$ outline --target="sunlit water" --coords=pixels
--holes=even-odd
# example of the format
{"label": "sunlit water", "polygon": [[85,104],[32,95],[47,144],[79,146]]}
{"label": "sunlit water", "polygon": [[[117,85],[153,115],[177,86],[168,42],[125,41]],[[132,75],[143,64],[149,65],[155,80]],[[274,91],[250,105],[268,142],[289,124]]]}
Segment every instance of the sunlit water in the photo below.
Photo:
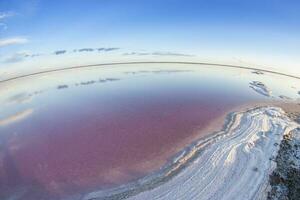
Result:
{"label": "sunlit water", "polygon": [[[271,101],[284,98],[299,99],[300,80],[268,73],[256,74],[249,70],[199,65],[165,64],[135,64],[109,67],[95,67],[43,74],[1,83],[0,88],[0,198],[5,199],[14,196],[18,199],[58,199],[66,197],[112,187],[140,178],[162,167],[180,149],[191,143],[196,138],[200,138],[211,133],[201,132],[215,119],[240,105],[260,101]],[[265,96],[249,87],[252,81],[261,81],[271,92],[271,96]]]}

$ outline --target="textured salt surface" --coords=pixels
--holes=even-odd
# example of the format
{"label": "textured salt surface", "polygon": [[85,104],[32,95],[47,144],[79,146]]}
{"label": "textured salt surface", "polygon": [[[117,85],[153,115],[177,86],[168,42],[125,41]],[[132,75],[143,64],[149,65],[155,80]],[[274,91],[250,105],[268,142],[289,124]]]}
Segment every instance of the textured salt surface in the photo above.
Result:
{"label": "textured salt surface", "polygon": [[[226,128],[210,138],[200,141],[183,151],[181,157],[177,158],[167,172],[162,175],[165,178],[185,164],[187,166],[179,173],[169,180],[163,183],[155,183],[155,178],[144,179],[134,185],[124,186],[115,190],[95,192],[85,196],[84,200],[98,198],[117,199],[131,197],[128,199],[234,199],[257,199],[266,198],[268,181],[269,175],[274,168],[275,163],[270,158],[275,157],[279,148],[279,144],[283,136],[298,125],[287,117],[282,109],[274,107],[261,107],[244,112],[232,114]],[[151,182],[154,183],[151,187]],[[137,193],[139,194],[132,196]]]}
{"label": "textured salt surface", "polygon": [[277,167],[270,176],[270,190],[268,196],[268,200],[285,200],[289,199],[292,200],[300,199],[300,127],[291,131],[286,135],[285,135],[283,140],[280,145],[280,149],[277,156],[275,160]]}

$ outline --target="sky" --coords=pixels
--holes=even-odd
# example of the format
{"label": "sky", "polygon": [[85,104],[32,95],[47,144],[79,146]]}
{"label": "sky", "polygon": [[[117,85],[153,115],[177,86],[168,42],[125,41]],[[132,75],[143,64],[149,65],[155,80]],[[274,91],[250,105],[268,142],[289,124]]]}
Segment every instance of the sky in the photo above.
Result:
{"label": "sky", "polygon": [[300,1],[285,0],[187,0],[48,0],[0,0],[0,79],[9,74],[20,73],[51,68],[119,61],[151,60],[160,61],[192,61],[231,64],[268,69],[300,76]]}

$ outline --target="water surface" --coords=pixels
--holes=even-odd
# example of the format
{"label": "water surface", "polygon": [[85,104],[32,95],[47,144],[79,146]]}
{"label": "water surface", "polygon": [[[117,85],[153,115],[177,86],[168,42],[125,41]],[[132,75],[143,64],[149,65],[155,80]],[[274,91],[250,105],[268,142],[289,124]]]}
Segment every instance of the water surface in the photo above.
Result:
{"label": "water surface", "polygon": [[[2,83],[0,87],[1,94],[0,123],[0,195],[2,200],[16,194],[21,199],[57,199],[112,187],[132,181],[158,170],[176,153],[196,139],[211,133],[200,131],[207,128],[209,124],[222,115],[237,106],[250,102],[271,100],[278,99],[278,95],[284,95],[294,99],[298,98],[297,93],[300,85],[298,80],[270,74],[256,74],[244,69],[232,69],[200,65],[150,64],[137,65],[133,64],[102,68],[98,67],[43,74]],[[250,81],[261,81],[272,90],[273,97],[267,97],[256,92],[249,87]],[[285,81],[286,85],[276,85],[279,81]]]}

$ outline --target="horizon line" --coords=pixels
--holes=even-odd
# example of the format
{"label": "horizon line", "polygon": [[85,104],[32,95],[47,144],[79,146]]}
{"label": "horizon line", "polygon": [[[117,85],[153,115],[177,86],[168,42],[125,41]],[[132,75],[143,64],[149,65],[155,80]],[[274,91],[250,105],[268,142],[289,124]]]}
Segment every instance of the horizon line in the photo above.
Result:
{"label": "horizon line", "polygon": [[199,65],[203,65],[216,66],[234,68],[244,69],[251,70],[258,70],[264,72],[280,75],[298,79],[300,79],[300,77],[293,75],[288,74],[281,72],[264,69],[257,68],[237,65],[225,64],[216,63],[202,62],[198,62],[178,61],[131,61],[129,62],[121,62],[101,63],[95,64],[83,65],[68,67],[52,69],[43,71],[25,74],[2,80],[0,80],[0,83],[8,82],[10,81],[28,77],[33,76],[50,73],[53,72],[65,71],[69,70],[85,68],[103,66],[125,65],[132,64],[180,64]]}

